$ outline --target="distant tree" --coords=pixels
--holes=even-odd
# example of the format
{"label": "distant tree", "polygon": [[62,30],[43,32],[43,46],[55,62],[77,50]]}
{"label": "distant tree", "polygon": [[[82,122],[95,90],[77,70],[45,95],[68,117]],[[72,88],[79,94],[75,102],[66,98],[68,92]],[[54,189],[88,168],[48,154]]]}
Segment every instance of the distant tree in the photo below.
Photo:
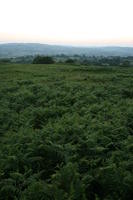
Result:
{"label": "distant tree", "polygon": [[125,67],[129,67],[130,66],[130,62],[127,60],[126,60],[122,62],[121,66]]}
{"label": "distant tree", "polygon": [[75,62],[74,60],[69,58],[69,59],[66,60],[65,63],[72,64]]}
{"label": "distant tree", "polygon": [[6,58],[2,58],[1,60],[0,58],[0,63],[11,63],[11,59]]}
{"label": "distant tree", "polygon": [[53,58],[48,56],[36,56],[33,60],[33,64],[53,64],[54,62]]}

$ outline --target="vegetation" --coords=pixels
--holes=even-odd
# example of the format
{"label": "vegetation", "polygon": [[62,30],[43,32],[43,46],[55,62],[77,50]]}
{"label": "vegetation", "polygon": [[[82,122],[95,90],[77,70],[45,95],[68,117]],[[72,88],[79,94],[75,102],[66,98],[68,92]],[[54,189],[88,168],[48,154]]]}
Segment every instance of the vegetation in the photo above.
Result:
{"label": "vegetation", "polygon": [[66,64],[41,65],[33,64],[1,64],[0,67],[0,162],[0,200],[101,200],[131,200],[133,196],[133,112],[133,68],[125,67],[102,67],[74,66]]}
{"label": "vegetation", "polygon": [[1,57],[0,62],[0,64],[9,63],[11,62],[11,60],[7,58],[3,58],[3,60]]}
{"label": "vegetation", "polygon": [[124,57],[115,56],[109,57],[100,56],[100,57],[83,55],[77,55],[69,56],[71,55],[59,54],[61,55],[47,56],[43,55],[33,56],[34,55],[25,56],[10,58],[2,58],[0,59],[0,63],[8,63],[33,64],[49,64],[58,63],[71,64],[82,65],[91,66],[89,65],[98,66],[117,66],[128,67],[133,66],[133,58],[132,56]]}
{"label": "vegetation", "polygon": [[39,55],[35,57],[33,61],[33,64],[53,64],[54,62],[53,58],[48,56],[39,56]]}
{"label": "vegetation", "polygon": [[65,63],[70,64],[74,64],[75,62],[73,59],[69,58],[65,61]]}

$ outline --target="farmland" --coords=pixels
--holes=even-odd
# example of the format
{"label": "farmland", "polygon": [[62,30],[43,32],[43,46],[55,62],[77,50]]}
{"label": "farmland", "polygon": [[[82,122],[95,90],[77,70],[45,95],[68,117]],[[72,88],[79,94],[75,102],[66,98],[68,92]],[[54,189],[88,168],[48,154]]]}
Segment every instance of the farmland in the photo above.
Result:
{"label": "farmland", "polygon": [[133,67],[111,67],[77,66],[65,64],[40,65],[34,64],[0,64],[0,200],[12,200],[16,199],[25,200],[131,200],[133,195],[133,97]]}

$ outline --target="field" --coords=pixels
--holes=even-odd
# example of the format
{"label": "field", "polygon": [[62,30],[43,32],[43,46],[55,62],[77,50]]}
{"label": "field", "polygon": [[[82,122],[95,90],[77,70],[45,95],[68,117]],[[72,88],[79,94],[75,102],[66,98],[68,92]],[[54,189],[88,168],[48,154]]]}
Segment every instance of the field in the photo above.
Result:
{"label": "field", "polygon": [[0,200],[104,200],[131,200],[133,196],[133,68],[129,67],[97,67],[73,66],[57,64],[49,65],[41,65],[1,64],[0,67]]}

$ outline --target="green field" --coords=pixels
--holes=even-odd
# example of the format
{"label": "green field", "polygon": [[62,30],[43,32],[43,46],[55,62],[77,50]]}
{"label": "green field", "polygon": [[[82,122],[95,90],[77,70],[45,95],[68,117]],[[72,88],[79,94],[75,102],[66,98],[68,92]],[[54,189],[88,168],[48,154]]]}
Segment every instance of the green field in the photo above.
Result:
{"label": "green field", "polygon": [[57,64],[51,65],[37,65],[1,64],[0,67],[0,200],[101,200],[131,200],[133,196],[133,68],[115,67],[97,67],[73,66]]}

